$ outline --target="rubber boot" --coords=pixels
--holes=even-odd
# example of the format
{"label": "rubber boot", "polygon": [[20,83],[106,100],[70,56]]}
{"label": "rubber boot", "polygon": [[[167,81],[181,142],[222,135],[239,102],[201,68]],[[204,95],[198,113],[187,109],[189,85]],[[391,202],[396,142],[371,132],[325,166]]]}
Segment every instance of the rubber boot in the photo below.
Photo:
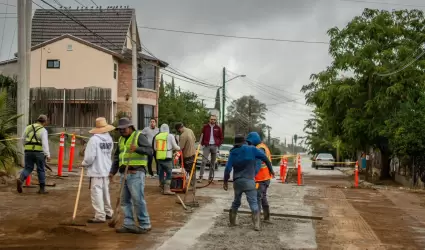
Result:
{"label": "rubber boot", "polygon": [[22,193],[23,189],[22,190],[23,182],[20,177],[16,182],[17,182],[17,189],[18,193]]}
{"label": "rubber boot", "polygon": [[40,188],[38,192],[40,194],[48,194],[48,193],[45,189],[45,184],[39,184]]}
{"label": "rubber boot", "polygon": [[268,207],[263,207],[264,221],[266,223],[271,223],[270,218],[270,208]]}
{"label": "rubber boot", "polygon": [[236,226],[237,224],[237,210],[231,209],[229,212],[229,216],[230,226]]}
{"label": "rubber boot", "polygon": [[164,184],[161,183],[159,186],[161,194],[162,193],[164,192]]}
{"label": "rubber boot", "polygon": [[259,231],[261,230],[260,223],[260,212],[253,212],[252,215],[252,220],[254,225],[254,229],[255,231]]}
{"label": "rubber boot", "polygon": [[170,190],[170,181],[166,181],[166,183],[164,185],[164,189],[163,194],[166,195],[174,195],[175,193]]}

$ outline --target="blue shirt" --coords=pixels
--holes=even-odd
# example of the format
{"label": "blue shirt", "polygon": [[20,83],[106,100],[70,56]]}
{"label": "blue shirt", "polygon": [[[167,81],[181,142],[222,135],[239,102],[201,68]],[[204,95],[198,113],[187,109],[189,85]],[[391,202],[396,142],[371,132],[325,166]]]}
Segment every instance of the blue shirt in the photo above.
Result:
{"label": "blue shirt", "polygon": [[253,146],[244,144],[242,145],[234,146],[234,148],[230,150],[230,154],[227,162],[224,174],[224,182],[227,182],[230,178],[230,173],[234,170],[233,177],[233,181],[239,178],[254,179],[256,175],[262,166],[257,164],[257,160],[260,160],[266,163],[266,165],[272,167],[271,163],[265,154],[260,150]]}

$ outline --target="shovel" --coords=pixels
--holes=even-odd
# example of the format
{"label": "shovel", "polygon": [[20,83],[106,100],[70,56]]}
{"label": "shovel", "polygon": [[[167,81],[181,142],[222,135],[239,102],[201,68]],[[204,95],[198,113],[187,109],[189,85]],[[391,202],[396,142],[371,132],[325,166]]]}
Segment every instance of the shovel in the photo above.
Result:
{"label": "shovel", "polygon": [[71,223],[60,223],[60,225],[71,226],[86,226],[86,224],[76,223],[75,220],[77,212],[77,208],[78,206],[81,189],[83,179],[84,175],[84,168],[81,168],[81,172],[78,189],[75,203],[74,210]]}

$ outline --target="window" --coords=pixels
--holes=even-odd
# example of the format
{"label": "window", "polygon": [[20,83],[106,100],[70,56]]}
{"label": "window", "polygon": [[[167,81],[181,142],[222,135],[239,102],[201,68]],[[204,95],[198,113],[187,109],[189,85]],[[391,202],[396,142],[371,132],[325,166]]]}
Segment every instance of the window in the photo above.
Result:
{"label": "window", "polygon": [[70,45],[67,45],[67,51],[72,51],[73,49],[72,44],[68,44]]}
{"label": "window", "polygon": [[156,69],[157,67],[149,63],[140,63],[142,64],[138,64],[138,74],[137,87],[140,88],[144,88],[149,89],[156,90],[156,85],[157,71]]}
{"label": "window", "polygon": [[117,79],[117,65],[118,64],[114,63],[114,67],[113,74],[114,79]]}
{"label": "window", "polygon": [[154,108],[155,106],[144,104],[138,104],[138,109],[137,107],[138,115],[138,124],[137,124],[139,129],[143,129],[143,128],[148,126],[152,117],[154,117]]}
{"label": "window", "polygon": [[55,69],[59,69],[60,67],[60,61],[58,60],[47,60],[47,68]]}

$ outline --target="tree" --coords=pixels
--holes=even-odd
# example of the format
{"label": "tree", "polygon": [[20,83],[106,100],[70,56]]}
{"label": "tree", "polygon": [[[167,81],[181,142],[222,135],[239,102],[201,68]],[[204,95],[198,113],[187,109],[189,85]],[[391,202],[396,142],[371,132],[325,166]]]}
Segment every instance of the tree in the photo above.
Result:
{"label": "tree", "polygon": [[15,166],[20,165],[20,155],[17,146],[16,140],[12,139],[16,136],[16,126],[18,118],[23,115],[17,115],[16,111],[10,104],[9,93],[5,88],[0,91],[0,169],[4,169],[6,173],[11,173]]}
{"label": "tree", "polygon": [[[425,19],[422,11],[416,10],[384,11],[369,9],[365,9],[361,16],[355,17],[344,29],[332,28],[328,31],[330,38],[329,52],[334,60],[327,69],[311,76],[312,82],[302,88],[306,95],[307,103],[315,106],[315,117],[307,121],[305,129],[309,131],[307,141],[314,150],[329,147],[334,148],[336,137],[340,141],[339,146],[352,153],[357,149],[365,150],[370,146],[380,148],[382,165],[381,178],[389,177],[389,157],[391,153],[389,145],[394,144],[390,135],[397,132],[398,127],[387,127],[388,122],[393,116],[402,110],[401,106],[409,99],[413,101],[418,100],[419,93],[423,92],[425,59],[419,58],[414,65],[406,68],[398,73],[385,75],[384,73],[392,72],[411,61],[416,56],[423,51],[422,45],[424,38]],[[350,77],[344,77],[342,73],[351,73]]]}
{"label": "tree", "polygon": [[203,124],[207,122],[209,117],[208,112],[202,104],[198,99],[198,97],[195,93],[187,91],[176,91],[175,88],[174,82],[170,83],[164,83],[164,91],[162,95],[160,95],[159,102],[159,111],[158,124],[166,123],[170,125],[171,130],[176,122],[183,122],[185,126],[192,129],[196,135],[200,135]]}
{"label": "tree", "polygon": [[253,96],[251,95],[249,96],[243,96],[236,100],[232,101],[231,105],[227,109],[227,123],[233,125],[237,134],[247,134],[252,131],[258,132],[263,139],[265,136],[265,132],[266,126],[264,123],[267,110],[266,104],[262,103]]}

